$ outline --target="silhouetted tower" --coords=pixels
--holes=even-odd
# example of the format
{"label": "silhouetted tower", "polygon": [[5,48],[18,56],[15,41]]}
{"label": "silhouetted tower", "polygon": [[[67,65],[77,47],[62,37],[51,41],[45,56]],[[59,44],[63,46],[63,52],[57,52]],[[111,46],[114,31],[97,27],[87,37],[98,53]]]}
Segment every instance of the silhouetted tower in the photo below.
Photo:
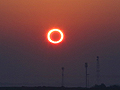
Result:
{"label": "silhouetted tower", "polygon": [[99,85],[100,77],[100,67],[99,60],[99,56],[97,56],[97,60],[96,71],[97,72],[96,79],[97,84]]}
{"label": "silhouetted tower", "polygon": [[86,73],[86,89],[87,87],[87,75],[88,77],[87,71],[88,63],[85,63]]}
{"label": "silhouetted tower", "polygon": [[62,67],[62,87],[64,87],[64,67]]}
{"label": "silhouetted tower", "polygon": [[87,87],[89,87],[89,75],[91,74],[87,74]]}

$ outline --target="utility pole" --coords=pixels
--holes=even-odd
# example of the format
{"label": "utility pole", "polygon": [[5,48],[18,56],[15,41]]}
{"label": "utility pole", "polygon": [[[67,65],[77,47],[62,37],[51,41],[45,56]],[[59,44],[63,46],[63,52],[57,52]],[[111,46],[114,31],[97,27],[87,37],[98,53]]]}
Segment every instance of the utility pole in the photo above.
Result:
{"label": "utility pole", "polygon": [[64,87],[64,67],[62,67],[62,87]]}
{"label": "utility pole", "polygon": [[88,63],[85,63],[86,73],[86,89],[87,87],[87,75],[88,77],[87,71]]}

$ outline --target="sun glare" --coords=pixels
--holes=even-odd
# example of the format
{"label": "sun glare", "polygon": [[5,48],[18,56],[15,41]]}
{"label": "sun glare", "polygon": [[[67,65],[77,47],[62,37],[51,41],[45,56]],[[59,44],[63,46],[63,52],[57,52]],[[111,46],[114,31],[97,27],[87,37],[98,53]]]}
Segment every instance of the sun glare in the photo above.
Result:
{"label": "sun glare", "polygon": [[[58,44],[58,43],[62,42],[62,41],[64,37],[64,36],[63,32],[59,29],[52,29],[48,31],[47,37],[48,41],[54,44]],[[60,35],[60,39],[56,41],[55,41],[51,39],[51,34],[54,32],[58,32]]]}

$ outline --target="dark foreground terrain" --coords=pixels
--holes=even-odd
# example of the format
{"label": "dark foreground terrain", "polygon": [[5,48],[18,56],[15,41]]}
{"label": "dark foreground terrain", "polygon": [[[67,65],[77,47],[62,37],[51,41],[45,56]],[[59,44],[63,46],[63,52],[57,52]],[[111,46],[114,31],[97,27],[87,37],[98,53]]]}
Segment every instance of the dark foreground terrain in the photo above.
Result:
{"label": "dark foreground terrain", "polygon": [[44,87],[46,86],[40,87],[24,87],[26,86],[18,87],[0,87],[0,90],[120,90],[120,86],[116,85],[111,86],[107,87],[103,84],[99,85],[96,85],[90,88],[76,87]]}
{"label": "dark foreground terrain", "polygon": [[67,88],[63,87],[65,88],[61,87],[0,87],[0,90],[120,90],[120,87],[112,87],[98,88],[83,88],[79,87],[77,88],[75,87],[71,88]]}

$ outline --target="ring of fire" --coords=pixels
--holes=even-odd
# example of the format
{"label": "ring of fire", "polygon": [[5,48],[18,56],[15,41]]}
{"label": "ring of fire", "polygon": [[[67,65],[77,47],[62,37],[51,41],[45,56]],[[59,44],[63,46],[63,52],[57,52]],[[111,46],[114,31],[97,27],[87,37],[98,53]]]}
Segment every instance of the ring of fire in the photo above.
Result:
{"label": "ring of fire", "polygon": [[[48,32],[47,37],[48,41],[54,44],[58,44],[58,43],[62,42],[62,41],[64,37],[63,32],[61,30],[57,29],[52,29]],[[61,36],[59,40],[57,41],[52,40],[50,37],[51,33],[56,32],[56,31],[60,33]]]}

